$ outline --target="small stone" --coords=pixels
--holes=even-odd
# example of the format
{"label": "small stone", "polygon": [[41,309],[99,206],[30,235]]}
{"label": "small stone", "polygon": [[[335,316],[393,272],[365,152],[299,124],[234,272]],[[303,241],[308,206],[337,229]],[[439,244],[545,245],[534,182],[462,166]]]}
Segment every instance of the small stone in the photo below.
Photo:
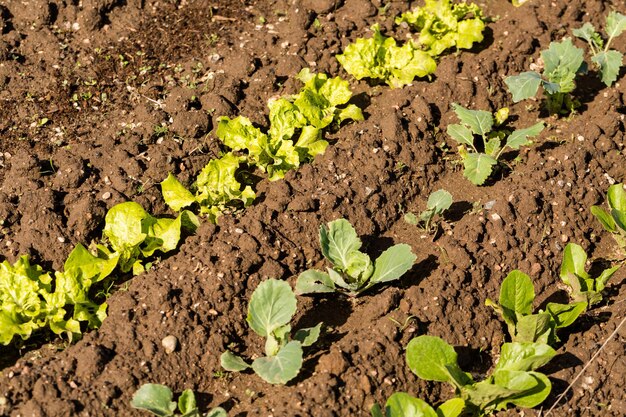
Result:
{"label": "small stone", "polygon": [[106,192],[102,194],[102,198],[103,200],[107,200],[111,198],[111,194],[110,192]]}
{"label": "small stone", "polygon": [[161,343],[164,348],[166,353],[169,354],[173,353],[177,348],[178,346],[178,340],[175,336],[171,335],[169,335],[164,338],[163,338]]}
{"label": "small stone", "polygon": [[63,237],[59,237],[57,238],[58,242],[63,243],[65,243],[65,238]]}
{"label": "small stone", "polygon": [[537,263],[535,263],[531,265],[530,275],[536,275],[540,273],[542,271],[542,267],[541,264]]}
{"label": "small stone", "polygon": [[566,243],[569,239],[570,238],[566,235],[561,235],[561,237],[560,238],[563,243]]}
{"label": "small stone", "polygon": [[485,203],[484,207],[486,210],[490,210],[495,206],[496,202],[496,200],[492,200]]}

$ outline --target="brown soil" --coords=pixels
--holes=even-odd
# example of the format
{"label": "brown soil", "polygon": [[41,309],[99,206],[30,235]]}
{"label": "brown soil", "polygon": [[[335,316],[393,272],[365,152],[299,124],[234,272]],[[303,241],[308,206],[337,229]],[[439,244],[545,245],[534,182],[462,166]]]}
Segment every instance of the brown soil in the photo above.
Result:
{"label": "brown soil", "polygon": [[[589,206],[601,203],[610,181],[625,181],[624,124],[626,85],[623,75],[612,88],[606,88],[593,77],[585,77],[578,90],[583,106],[572,118],[547,119],[549,126],[531,148],[507,156],[511,167],[485,187],[475,187],[463,178],[452,141],[442,132],[455,119],[450,103],[493,111],[507,104],[518,118],[516,126],[528,126],[542,116],[538,100],[512,105],[502,77],[524,71],[539,51],[588,20],[598,27],[610,9],[626,13],[623,0],[532,0],[519,9],[504,0],[479,2],[487,15],[495,18],[481,47],[442,58],[433,81],[418,81],[400,91],[353,80],[357,103],[365,108],[366,121],[341,127],[326,153],[281,181],[258,184],[259,200],[242,214],[221,217],[218,227],[207,223],[185,241],[179,252],[156,264],[154,269],[121,285],[109,299],[109,317],[101,328],[71,346],[40,344],[1,348],[0,416],[111,416],[144,415],[130,408],[130,397],[140,385],[150,382],[167,384],[177,392],[189,387],[199,393],[201,407],[223,405],[232,416],[367,416],[373,402],[383,403],[394,391],[406,391],[436,404],[452,395],[449,387],[419,380],[404,363],[404,347],[415,334],[439,335],[458,348],[462,367],[478,376],[489,371],[507,331],[483,301],[497,297],[502,278],[514,268],[531,274],[541,303],[563,295],[557,275],[565,242],[579,242],[598,264],[616,256],[613,242],[590,214]],[[217,116],[242,114],[265,126],[266,99],[298,89],[293,77],[304,66],[348,78],[333,57],[376,21],[392,34],[392,17],[408,8],[406,2],[371,0],[299,0],[223,1],[83,0],[5,0],[0,7],[0,208],[2,256],[12,261],[26,252],[48,269],[59,268],[75,243],[98,239],[106,210],[116,203],[133,199],[155,214],[167,214],[157,185],[170,170],[188,182],[219,149],[211,129]],[[319,224],[344,216],[354,224],[370,253],[376,254],[395,242],[408,242],[419,256],[415,267],[397,284],[375,290],[351,302],[342,297],[300,297],[296,328],[324,321],[328,331],[308,352],[301,375],[285,387],[268,385],[253,374],[221,374],[218,357],[228,346],[248,356],[262,352],[262,342],[245,324],[247,301],[258,284],[269,276],[293,281],[305,268],[324,265],[316,237]],[[553,393],[545,403],[549,407],[626,314],[626,268],[613,277],[604,302],[561,335],[560,355],[545,369],[553,382]],[[554,412],[559,416],[626,416],[626,329],[621,329]],[[456,201],[444,224],[444,232],[434,240],[403,221],[403,211],[422,211],[429,193],[440,188],[450,191]],[[181,341],[178,351],[167,355],[159,341],[171,333]],[[518,410],[510,410],[497,415],[520,415]],[[626,53],[626,41],[614,44]],[[162,124],[168,132],[154,132]]]}

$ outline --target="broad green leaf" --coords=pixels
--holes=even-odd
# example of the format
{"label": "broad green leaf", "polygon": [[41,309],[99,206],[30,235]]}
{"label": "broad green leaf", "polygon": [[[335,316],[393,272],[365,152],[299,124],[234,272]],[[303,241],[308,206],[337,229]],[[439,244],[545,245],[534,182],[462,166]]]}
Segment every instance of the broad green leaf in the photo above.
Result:
{"label": "broad green leaf", "polygon": [[512,343],[504,343],[501,348],[500,357],[494,371],[504,370],[515,371],[533,371],[545,365],[556,355],[556,351],[547,344],[528,342],[514,342]]}
{"label": "broad green leaf", "polygon": [[516,326],[516,334],[510,336],[514,342],[534,342],[548,344],[554,336],[555,324],[550,313],[539,313],[520,317],[519,317]]}
{"label": "broad green leaf", "polygon": [[437,336],[422,335],[411,340],[407,346],[406,351],[406,359],[410,369],[419,377],[426,380],[433,381],[447,382],[451,381],[450,373],[447,366],[457,367],[457,355],[453,347]]}
{"label": "broad green leaf", "polygon": [[192,204],[196,201],[192,193],[188,190],[170,173],[169,173],[167,178],[163,181],[161,183],[162,194],[165,202],[172,210],[177,211]]}
{"label": "broad green leaf", "polygon": [[464,176],[470,180],[474,185],[482,185],[491,174],[493,166],[497,164],[497,160],[491,156],[480,153],[470,153],[463,159],[464,169]]}
{"label": "broad green leaf", "polygon": [[453,398],[448,400],[439,406],[436,411],[438,417],[460,417],[465,410],[466,405],[464,399],[460,398]]}
{"label": "broad green leaf", "polygon": [[437,417],[437,414],[432,407],[422,400],[403,392],[396,392],[390,396],[386,403],[385,410],[385,417]]}
{"label": "broad green leaf", "polygon": [[493,116],[490,112],[481,110],[472,110],[466,109],[456,103],[452,103],[452,107],[455,112],[462,123],[471,129],[474,134],[485,136],[492,130],[493,124]]}
{"label": "broad green leaf", "polygon": [[536,372],[527,372],[519,371],[501,370],[493,374],[494,384],[503,387],[512,391],[517,390],[518,394],[503,398],[497,400],[495,410],[504,410],[510,402],[520,407],[529,408],[535,407],[544,401],[551,391],[551,384],[548,378],[543,374]]}
{"label": "broad green leaf", "polygon": [[453,124],[448,126],[447,130],[447,134],[453,138],[456,141],[462,144],[469,146],[470,148],[474,148],[474,139],[473,134],[471,130],[465,126],[461,124]]}
{"label": "broad green leaf", "polygon": [[500,293],[499,302],[503,309],[508,310],[507,315],[513,316],[528,315],[532,314],[532,306],[535,296],[534,288],[531,280],[529,276],[518,270],[514,270],[509,273],[502,283]]}
{"label": "broad green leaf", "polygon": [[607,16],[605,29],[609,38],[614,38],[620,35],[626,28],[626,16],[620,13],[615,11],[610,11]]}
{"label": "broad green leaf", "polygon": [[591,206],[591,212],[601,223],[604,229],[612,233],[616,233],[617,231],[615,222],[611,215],[605,211],[602,207],[598,206]]}
{"label": "broad green leaf", "polygon": [[580,28],[572,30],[573,35],[586,41],[591,44],[595,47],[602,47],[602,41],[595,29],[595,28],[591,23],[587,22]]}
{"label": "broad green leaf", "polygon": [[109,240],[113,249],[119,252],[123,252],[138,246],[143,242],[147,235],[142,229],[142,221],[150,216],[138,203],[132,202],[125,202],[113,206],[107,213],[105,217],[105,225],[103,233]]}
{"label": "broad green leaf", "polygon": [[499,137],[495,136],[487,140],[485,144],[485,154],[486,154],[495,158],[497,157],[501,149],[501,141]]}
{"label": "broad green leaf", "polygon": [[203,417],[228,417],[226,410],[221,407],[216,407],[212,409]]}
{"label": "broad green leaf", "polygon": [[228,417],[226,410],[221,407],[217,407],[212,409],[206,414],[206,416],[204,417]]}
{"label": "broad green leaf", "polygon": [[623,55],[620,51],[613,50],[601,51],[592,57],[592,61],[599,66],[601,74],[601,79],[604,84],[609,87],[617,80],[623,60]]}
{"label": "broad green leaf", "polygon": [[23,322],[15,317],[15,315],[10,312],[4,311],[0,309],[0,344],[7,345],[11,343],[16,336],[17,336],[24,340],[28,339],[31,336],[32,332],[40,327],[35,321],[27,321]]}
{"label": "broad green leaf", "polygon": [[410,246],[406,244],[397,244],[384,251],[375,261],[374,272],[370,279],[370,283],[378,283],[387,282],[398,279],[408,271],[411,269],[417,257],[413,254]]}
{"label": "broad green leaf", "polygon": [[331,268],[327,268],[328,273],[329,277],[334,284],[334,285],[347,290],[353,293],[357,292],[361,286],[362,283],[359,281],[351,282],[353,281],[347,282],[343,278],[342,274],[338,272]]}
{"label": "broad green leaf", "polygon": [[269,134],[273,139],[286,140],[291,139],[295,133],[296,128],[304,127],[306,120],[304,120],[304,116],[294,104],[285,98],[280,98],[276,100],[271,100],[267,103],[270,111],[269,116],[270,123]]}
{"label": "broad green leaf", "polygon": [[569,243],[565,248],[563,254],[563,258],[560,271],[560,277],[565,284],[571,285],[570,279],[570,275],[584,279],[588,279],[589,276],[585,270],[585,266],[587,259],[587,255],[582,247],[573,243]]}
{"label": "broad green leaf", "polygon": [[[345,104],[350,100],[352,93],[350,89],[349,82],[338,77],[328,79],[325,74],[316,74],[316,76],[323,79],[320,87],[318,90],[319,94],[325,98],[329,102],[331,106],[337,106]],[[301,71],[308,70],[307,68]]]}
{"label": "broad green leaf", "polygon": [[626,191],[623,183],[611,185],[608,189],[607,196],[608,203],[610,208],[622,212],[626,212]]}
{"label": "broad green leaf", "polygon": [[360,121],[364,120],[364,117],[362,111],[359,107],[353,104],[350,104],[343,109],[339,109],[335,112],[337,121],[340,125],[343,121],[348,120]]}
{"label": "broad green leaf", "polygon": [[386,417],[383,413],[380,407],[381,406],[376,403],[371,407],[370,412],[372,417]]}
{"label": "broad green leaf", "polygon": [[477,19],[470,19],[459,22],[457,27],[458,32],[456,42],[456,47],[460,49],[471,49],[474,43],[479,43],[483,41],[483,32],[485,28],[485,23],[481,19],[475,18]]}
{"label": "broad green leaf", "polygon": [[435,214],[440,214],[445,210],[449,209],[452,204],[453,200],[452,196],[447,190],[441,189],[430,194],[427,203],[427,208],[434,211]]}
{"label": "broad green leaf", "polygon": [[177,404],[173,400],[173,395],[171,389],[166,386],[158,384],[144,384],[135,393],[131,401],[131,407],[144,410],[161,417],[166,417],[173,416],[175,412]]}
{"label": "broad green leaf", "polygon": [[616,225],[622,232],[626,230],[626,211],[621,211],[614,209],[611,210],[611,215]]}
{"label": "broad green leaf", "polygon": [[302,347],[306,347],[310,346],[315,343],[318,339],[321,331],[322,323],[320,322],[315,326],[310,328],[300,329],[296,331],[293,338],[301,343]]}
{"label": "broad green leaf", "polygon": [[350,283],[356,283],[360,286],[367,281],[367,280],[372,274],[374,267],[370,258],[368,255],[359,251],[354,251],[348,259],[349,264],[347,266],[344,272],[350,279]]}
{"label": "broad green leaf", "polygon": [[296,341],[292,341],[283,346],[275,356],[258,358],[253,361],[252,367],[256,374],[266,381],[272,384],[285,384],[289,381],[297,376],[302,365],[302,358],[303,354],[300,342]]}
{"label": "broad green leaf", "polygon": [[[496,407],[498,402],[503,402],[505,405],[507,400],[524,391],[524,389],[514,388],[510,388],[505,385],[499,385],[493,382],[493,378],[489,378],[477,383],[473,386],[468,387],[463,390],[463,394],[468,398],[467,402],[482,410],[486,410],[488,412],[492,412]],[[518,374],[526,374],[526,372],[514,371],[499,371],[503,373],[508,373],[515,372]],[[524,381],[530,382],[528,385],[533,382],[532,379],[527,377]]]}
{"label": "broad green leaf", "polygon": [[239,372],[249,368],[250,366],[240,357],[227,350],[220,356],[220,363],[223,368],[228,371],[235,372]]}
{"label": "broad green leaf", "polygon": [[335,285],[327,273],[318,270],[310,269],[300,274],[296,282],[295,289],[295,293],[299,295],[314,293],[327,293],[335,291]]}
{"label": "broad green leaf", "polygon": [[599,277],[596,278],[594,284],[594,290],[598,292],[600,292],[604,290],[606,283],[611,277],[620,267],[620,265],[617,265],[617,266],[604,270]]}
{"label": "broad green leaf", "polygon": [[[92,255],[82,244],[78,243],[69,255],[64,264],[64,270],[68,271],[75,268],[81,272],[81,278],[92,280],[92,282],[100,281],[111,274],[117,265],[119,256],[115,254],[110,257],[104,254],[100,254],[102,257]],[[91,279],[96,278],[95,281]]]}
{"label": "broad green leaf", "polygon": [[579,302],[577,303],[566,304],[552,303],[548,303],[546,306],[546,310],[552,317],[555,323],[557,329],[570,326],[578,317],[581,314],[587,309],[587,302]]}
{"label": "broad green leaf", "polygon": [[248,150],[251,155],[259,155],[268,142],[267,135],[263,134],[259,129],[253,126],[248,118],[241,116],[231,119],[225,116],[218,118],[218,125],[216,129],[216,135],[225,145],[235,151]]}
{"label": "broad green leaf", "polygon": [[196,399],[194,393],[191,389],[185,389],[178,399],[178,408],[180,412],[184,415],[189,415],[190,413],[197,412],[197,408]]}
{"label": "broad green leaf", "polygon": [[544,62],[544,72],[548,77],[551,82],[557,82],[561,84],[561,80],[565,78],[573,77],[580,68],[584,61],[584,50],[574,46],[570,38],[566,38],[559,42],[551,42],[549,48],[540,53]]}
{"label": "broad green leaf", "polygon": [[358,252],[362,244],[355,230],[347,220],[343,219],[338,219],[320,227],[320,242],[323,255],[336,267],[344,271],[351,265],[352,259]]}
{"label": "broad green leaf", "polygon": [[393,88],[400,88],[407,84],[409,84],[417,77],[424,77],[435,72],[436,68],[436,63],[430,55],[420,50],[415,49],[409,41],[400,48],[393,46],[389,48],[388,63],[390,76],[388,78],[388,84]]}
{"label": "broad green leaf", "polygon": [[542,81],[541,76],[537,73],[532,71],[528,71],[515,76],[510,76],[505,78],[505,82],[511,92],[513,100],[516,103],[522,100],[530,98],[535,96]]}
{"label": "broad green leaf", "polygon": [[274,330],[289,323],[296,310],[296,298],[287,282],[274,279],[270,279],[263,282],[256,288],[251,297],[248,309],[247,321],[252,329],[258,334],[263,337],[269,337]]}
{"label": "broad green leaf", "polygon": [[527,128],[521,129],[516,130],[508,136],[506,142],[506,146],[516,150],[521,146],[525,146],[531,144],[532,142],[528,140],[528,137],[532,137],[536,136],[541,133],[544,128],[544,122],[539,122],[534,125]]}

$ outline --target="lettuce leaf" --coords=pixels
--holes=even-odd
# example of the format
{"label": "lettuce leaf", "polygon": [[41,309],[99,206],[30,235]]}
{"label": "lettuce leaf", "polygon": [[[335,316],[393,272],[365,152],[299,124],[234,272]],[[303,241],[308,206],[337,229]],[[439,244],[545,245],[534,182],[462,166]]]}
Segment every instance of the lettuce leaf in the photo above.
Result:
{"label": "lettuce leaf", "polygon": [[440,56],[445,50],[456,47],[458,49],[470,49],[477,42],[482,42],[485,25],[480,7],[473,3],[464,3],[451,4],[450,0],[426,0],[425,5],[404,13],[395,20],[396,24],[405,22],[413,29],[420,32],[418,40],[419,47],[425,50],[430,56]]}
{"label": "lettuce leaf", "polygon": [[429,54],[417,48],[409,41],[399,48],[394,38],[382,36],[378,25],[372,25],[373,37],[367,39],[361,38],[346,47],[343,54],[337,55],[336,58],[347,72],[359,80],[365,78],[378,79],[383,80],[393,88],[400,88],[412,82],[414,78],[427,76],[436,70],[436,62]]}

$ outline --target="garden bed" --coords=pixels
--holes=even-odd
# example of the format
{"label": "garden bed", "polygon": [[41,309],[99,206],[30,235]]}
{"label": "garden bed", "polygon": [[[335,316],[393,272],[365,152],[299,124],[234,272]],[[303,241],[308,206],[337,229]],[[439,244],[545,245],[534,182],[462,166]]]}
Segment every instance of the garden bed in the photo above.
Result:
{"label": "garden bed", "polygon": [[[537,100],[513,104],[503,78],[526,70],[542,49],[589,21],[598,27],[611,9],[626,13],[622,1],[532,1],[518,8],[503,0],[479,2],[490,22],[483,42],[472,50],[443,56],[432,80],[420,79],[399,90],[352,79],[333,58],[377,21],[387,34],[398,33],[392,18],[409,8],[405,2],[303,0],[299,1],[206,1],[84,1],[82,7],[71,2],[32,0],[27,4],[10,0],[0,7],[0,220],[0,257],[12,262],[25,253],[47,269],[60,269],[74,244],[100,238],[106,209],[124,201],[137,201],[153,214],[170,215],[158,185],[171,171],[187,184],[220,149],[213,131],[219,116],[245,115],[260,126],[267,126],[267,99],[299,90],[295,76],[302,67],[350,79],[355,103],[364,109],[365,121],[348,123],[329,135],[327,152],[278,181],[258,183],[256,203],[243,211],[220,217],[217,226],[206,222],[173,253],[156,262],[151,270],[112,287],[105,323],[72,345],[40,339],[0,348],[0,416],[143,415],[129,406],[132,395],[143,383],[164,383],[178,393],[189,387],[198,393],[201,409],[221,405],[233,416],[367,416],[373,403],[383,404],[393,392],[405,391],[436,404],[454,395],[446,385],[420,380],[404,363],[404,346],[420,333],[441,337],[457,348],[461,367],[477,376],[487,374],[506,335],[505,326],[484,300],[497,298],[502,280],[514,268],[531,275],[540,303],[564,298],[558,275],[564,246],[570,241],[582,245],[596,264],[605,266],[619,254],[613,240],[590,213],[590,206],[603,203],[608,185],[626,180],[624,140],[626,83],[623,74],[610,89],[591,76],[584,76],[575,93],[583,104],[572,117],[547,117]],[[303,371],[286,386],[271,386],[252,373],[224,373],[219,356],[228,347],[249,357],[263,353],[263,341],[244,323],[251,292],[267,277],[291,282],[305,269],[325,267],[318,241],[319,225],[341,217],[348,218],[363,239],[367,253],[377,254],[394,243],[408,243],[418,257],[415,266],[398,283],[377,287],[355,299],[337,296],[299,297],[295,328],[326,323],[320,341],[306,351]],[[447,125],[458,122],[450,104],[492,111],[508,105],[516,127],[526,127],[541,119],[548,124],[533,146],[503,156],[508,166],[480,188],[463,179],[455,142],[445,134]],[[554,386],[543,407],[548,409],[619,324],[626,313],[624,267],[611,279],[603,302],[562,333],[557,357],[544,369]],[[620,329],[552,413],[559,416],[622,416],[626,414],[626,329]],[[436,236],[426,234],[403,220],[403,213],[424,210],[429,193],[444,187],[455,200]],[[167,334],[178,337],[179,348],[168,355],[160,344]],[[615,42],[614,47],[626,53],[626,42]],[[538,410],[524,410],[525,415],[540,415]],[[520,415],[513,409],[496,415]]]}

